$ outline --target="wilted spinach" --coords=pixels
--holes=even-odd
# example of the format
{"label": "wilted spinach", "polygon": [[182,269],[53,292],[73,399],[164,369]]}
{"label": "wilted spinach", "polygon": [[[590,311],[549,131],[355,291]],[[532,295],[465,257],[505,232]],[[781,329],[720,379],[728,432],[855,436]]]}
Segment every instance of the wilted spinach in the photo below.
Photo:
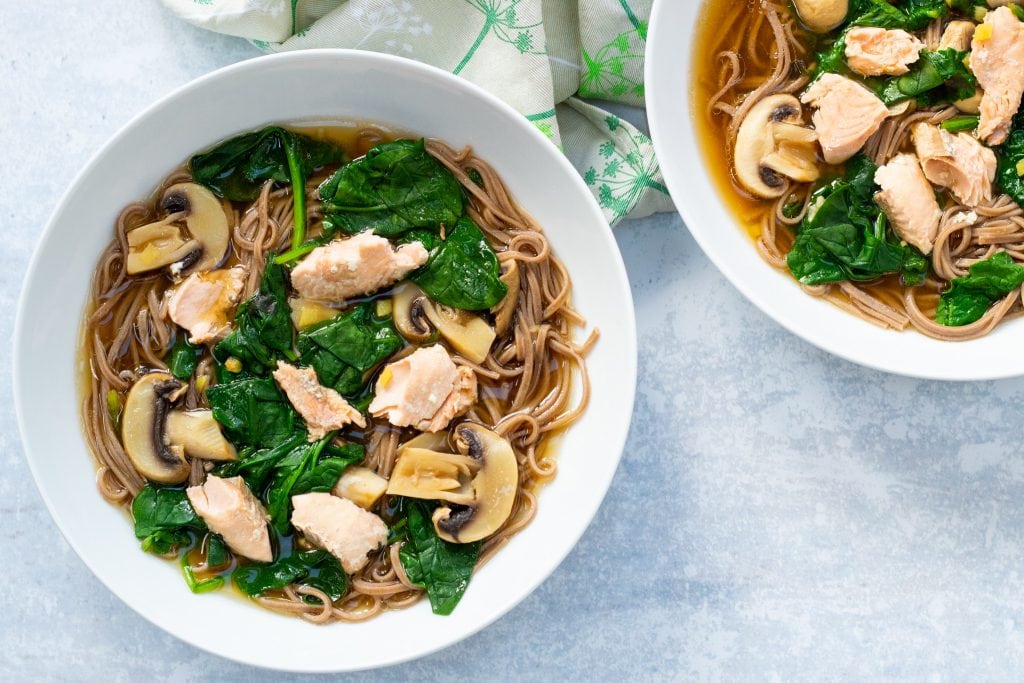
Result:
{"label": "wilted spinach", "polygon": [[922,51],[919,59],[905,75],[885,80],[878,90],[878,95],[888,107],[913,98],[928,106],[938,104],[947,103],[971,97],[976,93],[977,81],[964,62],[967,53],[948,48],[937,51]]}
{"label": "wilted spinach", "polygon": [[440,615],[450,615],[464,594],[479,556],[481,543],[452,544],[437,536],[431,518],[433,505],[425,502],[406,499],[404,505],[407,512],[407,537],[399,553],[402,564],[410,581],[426,589],[433,612]]}
{"label": "wilted spinach", "polygon": [[426,151],[423,140],[398,140],[377,145],[363,157],[342,167],[320,187],[320,196],[324,203],[324,230],[329,234],[339,230],[350,234],[370,230],[384,237],[396,236],[415,228],[436,228],[440,225],[451,225],[461,216],[463,209],[463,194],[461,185],[446,168]]}
{"label": "wilted spinach", "polygon": [[1024,265],[1018,264],[1005,252],[998,252],[986,260],[973,264],[969,269],[969,275],[952,280],[950,288],[941,295],[936,314],[936,321],[947,326],[963,326],[979,320],[995,302],[1024,284]]}
{"label": "wilted spinach", "polygon": [[349,445],[338,447],[328,445],[334,434],[330,434],[316,442],[302,444],[273,465],[273,476],[264,497],[273,528],[283,535],[290,532],[291,497],[311,492],[330,492],[343,470],[349,465],[361,461],[366,452],[361,446]]}
{"label": "wilted spinach", "polygon": [[1005,143],[996,149],[998,163],[996,176],[997,182],[1002,191],[1009,195],[1019,204],[1024,206],[1024,176],[1018,170],[1024,162],[1024,123],[1021,116],[1017,116],[1014,122],[1014,126]]}
{"label": "wilted spinach", "polygon": [[202,351],[202,347],[191,344],[184,333],[179,332],[174,344],[165,359],[170,373],[175,377],[184,381],[190,379],[195,370]]}
{"label": "wilted spinach", "polygon": [[875,186],[873,178],[876,167],[866,156],[859,155],[848,162],[845,176],[835,179],[813,193],[811,200],[812,209],[800,224],[795,242],[787,257],[788,268],[801,283],[812,285],[849,280],[858,281],[872,280],[886,274],[899,273],[906,285],[913,286],[922,283],[927,273],[927,260],[916,248],[901,243],[889,230],[885,216],[873,201]]}
{"label": "wilted spinach", "polygon": [[253,201],[258,197],[262,184],[269,180],[281,183],[290,183],[293,191],[294,214],[293,248],[304,241],[306,222],[305,193],[305,180],[317,169],[330,164],[341,163],[344,159],[344,152],[334,145],[274,126],[232,138],[203,153],[193,156],[189,164],[195,182],[202,184],[219,196],[235,201]]}
{"label": "wilted spinach", "polygon": [[301,427],[302,422],[272,378],[249,378],[210,387],[205,393],[216,420],[223,428],[228,439],[237,446],[251,446],[259,448],[274,447],[288,439]]}
{"label": "wilted spinach", "polygon": [[260,375],[272,369],[277,360],[283,358],[294,359],[293,344],[293,330],[287,298],[287,275],[284,267],[274,263],[273,255],[269,255],[258,292],[238,307],[235,318],[235,329],[215,347],[214,356],[222,362],[229,357],[237,358],[248,372]]}
{"label": "wilted spinach", "polygon": [[346,313],[302,331],[298,336],[297,345],[302,362],[314,368],[321,383],[334,389],[344,396],[351,397],[358,395],[363,387],[363,378],[365,373],[400,349],[405,344],[395,330],[390,318],[377,318],[372,303],[362,303]]}
{"label": "wilted spinach", "polygon": [[409,278],[420,286],[432,300],[454,308],[473,311],[489,309],[501,301],[509,289],[500,279],[500,267],[496,254],[481,231],[472,220],[463,216],[444,238],[430,232],[418,230],[407,235],[404,241],[421,241],[430,254],[427,264],[412,274]]}
{"label": "wilted spinach", "polygon": [[206,530],[206,526],[202,519],[196,514],[183,489],[169,488],[159,488],[147,483],[133,500],[131,509],[136,537],[141,540],[143,551],[164,555],[193,541],[193,534]]}
{"label": "wilted spinach", "polygon": [[304,552],[299,552],[283,557],[272,563],[263,565],[248,564],[238,567],[232,574],[232,580],[243,593],[250,596],[257,596],[274,589],[280,589],[292,584],[306,585],[319,589],[328,595],[332,601],[340,599],[348,590],[348,579],[337,559],[322,549]]}

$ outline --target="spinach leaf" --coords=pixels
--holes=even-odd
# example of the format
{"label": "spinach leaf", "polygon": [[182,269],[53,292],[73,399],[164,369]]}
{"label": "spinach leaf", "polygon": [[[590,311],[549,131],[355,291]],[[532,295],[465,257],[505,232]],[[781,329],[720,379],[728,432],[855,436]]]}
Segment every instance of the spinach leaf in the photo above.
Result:
{"label": "spinach leaf", "polygon": [[165,359],[170,373],[175,377],[183,381],[189,380],[194,372],[202,351],[202,347],[191,344],[187,339],[187,335],[179,332],[174,344]]}
{"label": "spinach leaf", "polygon": [[949,14],[949,7],[946,0],[904,0],[896,3],[906,16],[906,29],[912,31],[922,30],[928,26],[933,20],[946,18]]}
{"label": "spinach leaf", "polygon": [[304,443],[273,465],[274,474],[265,496],[273,527],[283,535],[290,532],[291,497],[310,492],[330,492],[345,468],[363,459],[365,451],[361,445],[347,445],[338,447],[328,445],[334,435],[329,435],[316,442]]}
{"label": "spinach leaf", "polygon": [[422,140],[399,140],[378,145],[369,151],[366,156],[342,167],[320,187],[320,196],[324,203],[324,231],[329,234],[339,230],[350,234],[370,230],[384,237],[396,236],[415,228],[433,228],[454,223],[463,212],[463,195],[461,185],[445,167],[427,152]]}
{"label": "spinach leaf", "polygon": [[395,330],[390,318],[377,318],[372,303],[363,302],[350,311],[300,332],[297,345],[303,362],[314,368],[321,383],[334,389],[346,397],[353,397],[361,392],[365,373],[403,347],[404,342]]}
{"label": "spinach leaf", "polygon": [[235,329],[215,347],[214,356],[222,362],[229,357],[234,357],[241,361],[245,369],[256,374],[266,374],[280,357],[294,359],[295,355],[292,349],[293,331],[287,299],[287,275],[284,267],[275,263],[272,253],[268,258],[258,292],[239,306],[235,318]]}
{"label": "spinach leaf", "polygon": [[949,48],[933,52],[925,50],[920,53],[920,58],[905,75],[885,80],[877,95],[889,106],[914,98],[927,105],[946,103],[968,98],[974,95],[976,90],[976,79],[964,63],[967,53]]}
{"label": "spinach leaf", "polygon": [[345,469],[349,466],[361,462],[365,457],[365,448],[357,444],[346,444],[339,446],[328,444],[321,453],[319,458],[313,466],[305,470],[295,481],[291,494],[293,496],[311,492],[327,492],[331,491]]}
{"label": "spinach leaf", "polygon": [[928,260],[914,247],[902,244],[888,229],[886,218],[873,201],[875,165],[862,154],[847,163],[846,175],[825,185],[812,195],[811,204],[815,207],[801,223],[793,246],[787,257],[788,268],[801,283],[811,285],[848,280],[861,281],[871,280],[890,273],[899,273],[907,286],[919,285],[927,275]]}
{"label": "spinach leaf", "polygon": [[220,567],[228,564],[231,560],[231,554],[221,536],[211,533],[206,537],[206,562],[209,567]]}
{"label": "spinach leaf", "polygon": [[1015,118],[1015,124],[1005,143],[996,148],[998,163],[996,177],[997,183],[1002,191],[1009,195],[1019,204],[1024,206],[1024,175],[1018,171],[1024,169],[1024,128],[1019,125],[1019,121]]}
{"label": "spinach leaf", "polygon": [[296,553],[283,557],[272,563],[263,565],[249,564],[239,566],[232,574],[232,580],[243,593],[250,596],[260,595],[270,590],[279,589],[292,584],[308,585],[317,588],[325,593],[334,601],[339,599],[348,591],[348,580],[338,560],[322,549]]}
{"label": "spinach leaf", "polygon": [[131,508],[136,537],[141,540],[143,550],[163,555],[191,542],[193,533],[204,531],[206,526],[202,519],[196,514],[183,489],[159,488],[147,483],[133,500]]}
{"label": "spinach leaf", "polygon": [[401,562],[411,582],[426,589],[434,614],[450,615],[465,592],[479,555],[481,543],[455,544],[447,542],[437,536],[431,520],[432,506],[424,501],[407,501],[408,536],[399,553]]}
{"label": "spinach leaf", "polygon": [[302,422],[272,378],[251,378],[213,386],[205,392],[215,419],[223,428],[228,439],[237,446],[254,446],[258,448],[273,447],[290,438],[297,429],[302,429]]}
{"label": "spinach leaf", "polygon": [[998,252],[986,260],[976,263],[969,268],[969,276],[953,279],[949,289],[941,295],[936,314],[936,321],[947,326],[963,326],[979,320],[995,302],[1024,284],[1024,266],[1015,262],[1007,252]]}
{"label": "spinach leaf", "polygon": [[238,460],[222,464],[215,469],[217,476],[225,477],[242,476],[249,488],[257,495],[265,499],[263,493],[267,488],[270,478],[278,464],[297,450],[304,447],[308,442],[305,429],[298,429],[274,445],[257,450],[241,451]]}
{"label": "spinach leaf", "polygon": [[189,164],[195,182],[202,184],[219,196],[234,201],[252,202],[256,199],[264,182],[271,179],[282,184],[293,181],[288,157],[293,159],[305,177],[311,175],[316,169],[344,161],[344,152],[330,143],[320,142],[304,135],[290,132],[275,126],[233,137],[210,150],[192,157]]}
{"label": "spinach leaf", "polygon": [[407,236],[406,241],[413,240],[420,241],[430,254],[427,264],[412,274],[410,279],[420,286],[432,300],[453,308],[472,311],[489,309],[501,301],[509,289],[500,279],[500,266],[496,254],[481,231],[472,220],[463,216],[444,239],[427,231],[416,231]]}

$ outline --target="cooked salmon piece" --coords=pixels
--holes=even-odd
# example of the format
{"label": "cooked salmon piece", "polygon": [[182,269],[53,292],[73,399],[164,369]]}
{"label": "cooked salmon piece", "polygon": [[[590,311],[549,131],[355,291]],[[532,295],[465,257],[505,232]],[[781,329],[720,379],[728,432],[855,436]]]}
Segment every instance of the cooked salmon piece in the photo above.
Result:
{"label": "cooked salmon piece", "polygon": [[361,427],[366,427],[365,417],[335,390],[321,385],[313,368],[298,368],[279,360],[273,376],[297,412],[301,415],[307,426],[309,441],[321,440],[328,433],[351,423]]}
{"label": "cooked salmon piece", "polygon": [[429,256],[427,251],[420,242],[412,242],[394,249],[389,241],[370,232],[365,232],[347,239],[334,241],[311,252],[291,273],[292,284],[301,297],[319,301],[340,302],[356,297],[370,294],[399,281],[412,271],[425,264]]}
{"label": "cooked salmon piece", "polygon": [[975,29],[971,44],[970,67],[984,93],[981,100],[978,138],[992,146],[1004,143],[1010,131],[1012,119],[1019,109],[1024,88],[1024,23],[1018,20],[1009,7],[1003,6],[988,12],[983,23]]}
{"label": "cooked salmon piece", "polygon": [[267,524],[269,515],[247,486],[242,477],[222,478],[210,475],[203,484],[186,489],[187,496],[196,512],[213,532],[219,534],[234,553],[258,562],[271,562],[273,556]]}
{"label": "cooked salmon piece", "polygon": [[880,205],[892,224],[895,231],[904,241],[918,248],[926,255],[931,252],[937,232],[941,213],[932,186],[928,183],[915,154],[899,154],[888,163],[877,170],[874,179],[881,189],[875,196],[875,200]]}
{"label": "cooked salmon piece", "polygon": [[877,131],[890,112],[881,100],[866,88],[848,78],[830,73],[825,73],[802,94],[801,101],[816,108],[812,116],[812,121],[817,132],[825,161],[830,164],[838,164],[847,160],[859,151],[867,140]]}
{"label": "cooked salmon piece", "polygon": [[445,429],[454,417],[463,413],[477,400],[477,383],[475,375],[471,368],[457,366],[443,347],[437,345],[419,349],[407,357],[386,366],[376,383],[376,396],[368,408],[375,417],[386,416],[391,424],[397,426],[411,426],[421,431],[436,432]]}
{"label": "cooked salmon piece", "polygon": [[973,22],[959,20],[950,22],[946,27],[941,37],[939,45],[939,50],[946,49],[954,49],[962,52],[969,51],[976,26]]}
{"label": "cooked salmon piece", "polygon": [[901,75],[908,73],[910,65],[918,61],[925,44],[913,35],[901,29],[890,30],[870,27],[855,27],[846,32],[845,45],[845,53],[849,67],[854,71],[864,76]]}
{"label": "cooked salmon piece", "polygon": [[363,509],[348,500],[323,492],[300,494],[292,498],[293,511],[290,522],[313,544],[329,552],[339,560],[346,573],[352,574],[361,570],[369,561],[368,555],[387,542],[388,528],[379,516]]}
{"label": "cooked salmon piece", "polygon": [[990,200],[998,161],[993,151],[984,146],[968,133],[952,134],[938,127],[921,122],[912,127],[912,137],[925,177],[936,185],[949,189],[961,203],[969,207],[976,207]]}
{"label": "cooked salmon piece", "polygon": [[244,286],[245,272],[240,266],[201,273],[192,274],[170,292],[168,300],[168,314],[174,323],[189,331],[189,341],[194,344],[203,344],[216,341],[226,336],[230,329],[234,311]]}

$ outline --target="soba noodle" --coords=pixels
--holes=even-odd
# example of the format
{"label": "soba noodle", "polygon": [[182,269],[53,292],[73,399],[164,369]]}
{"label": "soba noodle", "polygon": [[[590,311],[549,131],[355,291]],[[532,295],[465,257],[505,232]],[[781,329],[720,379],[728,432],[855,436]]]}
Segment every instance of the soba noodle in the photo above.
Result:
{"label": "soba noodle", "polygon": [[[469,149],[457,151],[438,141],[427,141],[427,150],[455,175],[470,197],[467,214],[481,227],[504,265],[515,261],[520,274],[521,288],[510,330],[499,336],[485,360],[478,365],[455,355],[455,363],[472,367],[478,378],[481,397],[465,418],[486,425],[511,442],[520,465],[519,487],[511,516],[499,530],[484,541],[477,568],[487,561],[516,533],[529,524],[537,510],[536,488],[556,475],[557,466],[549,447],[559,432],[572,424],[586,407],[591,392],[583,358],[596,340],[596,330],[582,345],[573,341],[573,331],[585,321],[571,308],[571,283],[564,264],[554,255],[542,228],[517,205],[494,170]],[[172,283],[164,274],[133,278],[126,273],[127,232],[154,219],[153,203],[139,201],[125,208],[117,219],[114,240],[103,253],[92,284],[93,309],[86,318],[84,348],[91,375],[83,407],[86,436],[99,462],[96,478],[101,494],[114,504],[128,504],[145,483],[120,444],[116,412],[110,409],[144,370],[167,369],[163,359],[175,341],[175,327],[168,317],[164,294]],[[366,620],[384,610],[408,607],[422,597],[423,590],[410,582],[398,560],[399,542],[385,547],[351,580],[349,592],[334,604],[321,590],[307,586],[294,586],[256,599],[263,606],[317,623]],[[243,297],[248,297],[257,289],[267,253],[286,249],[290,241],[293,206],[290,189],[276,189],[268,181],[256,201],[247,206],[223,204],[233,224],[231,264],[242,264],[248,271]],[[400,445],[412,433],[383,422],[367,429],[365,466],[387,478],[392,472]],[[205,349],[185,401],[188,408],[206,406],[203,389],[215,383],[214,362]],[[323,221],[316,187],[323,178],[314,178],[306,186],[309,225],[314,233]],[[193,458],[189,484],[201,484],[212,464]],[[361,142],[376,143],[385,138],[380,129],[368,128],[360,132]],[[192,178],[180,170],[165,179],[159,190]],[[575,392],[577,377],[582,387],[579,396]],[[478,173],[479,186],[469,175]]]}
{"label": "soba noodle", "polygon": [[[980,207],[967,207],[949,196],[940,221],[938,235],[931,257],[933,273],[921,287],[903,287],[894,275],[867,283],[846,282],[802,288],[810,295],[820,297],[877,326],[901,331],[911,326],[932,338],[954,341],[981,338],[1006,319],[1020,315],[1023,309],[1019,288],[991,308],[980,321],[961,327],[947,327],[932,320],[939,296],[952,278],[966,276],[969,266],[1004,250],[1018,261],[1024,261],[1024,210],[1003,193]],[[704,48],[714,55],[717,70],[703,76],[707,93],[705,122],[718,145],[725,141],[731,156],[740,124],[747,112],[761,100],[776,93],[799,93],[807,84],[808,37],[786,6],[764,0],[729,3],[726,21],[706,21]],[[764,201],[759,213],[756,246],[763,258],[776,268],[786,269],[786,255],[793,243],[795,228],[807,214],[812,186],[791,182],[778,200]],[[915,110],[913,101],[906,112],[889,118],[863,149],[876,164],[884,164],[901,151],[912,148],[910,127],[921,121],[938,124],[958,114],[954,106],[939,106]],[[939,43],[945,21],[935,19],[924,34],[925,44],[934,47]],[[741,195],[748,196],[734,181],[732,190]]]}

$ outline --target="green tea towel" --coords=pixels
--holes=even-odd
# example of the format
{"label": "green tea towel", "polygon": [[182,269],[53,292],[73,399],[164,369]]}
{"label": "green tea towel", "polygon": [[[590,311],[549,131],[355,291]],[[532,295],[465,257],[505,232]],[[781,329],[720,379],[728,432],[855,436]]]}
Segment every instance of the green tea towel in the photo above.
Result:
{"label": "green tea towel", "polygon": [[590,187],[611,225],[626,217],[640,217],[672,208],[649,138],[627,122],[578,98],[588,98],[634,105],[644,104],[643,59],[651,0],[161,0],[172,12],[193,24],[217,32],[247,38],[264,51],[279,51],[329,47],[361,49],[395,54],[437,66],[472,81],[512,105],[565,152]]}

